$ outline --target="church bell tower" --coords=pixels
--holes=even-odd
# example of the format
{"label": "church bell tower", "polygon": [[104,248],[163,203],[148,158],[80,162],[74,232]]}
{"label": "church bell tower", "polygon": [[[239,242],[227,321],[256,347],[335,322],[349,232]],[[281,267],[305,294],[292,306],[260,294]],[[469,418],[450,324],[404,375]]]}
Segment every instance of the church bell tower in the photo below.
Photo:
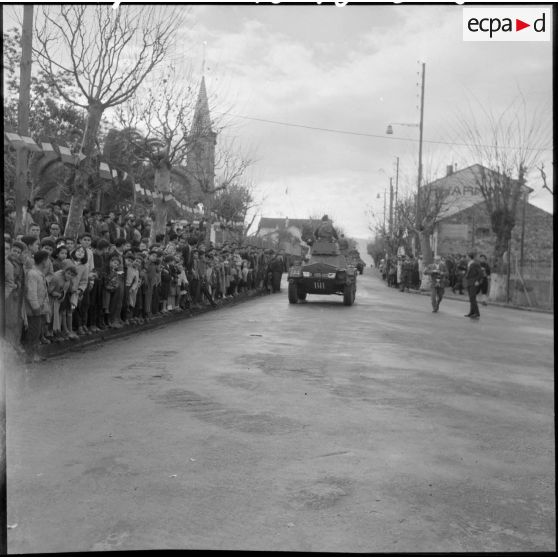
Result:
{"label": "church bell tower", "polygon": [[202,190],[206,192],[213,190],[215,186],[215,150],[217,133],[213,131],[212,126],[205,82],[205,77],[202,77],[191,128],[189,135],[190,148],[188,152],[186,166],[186,170],[199,184]]}

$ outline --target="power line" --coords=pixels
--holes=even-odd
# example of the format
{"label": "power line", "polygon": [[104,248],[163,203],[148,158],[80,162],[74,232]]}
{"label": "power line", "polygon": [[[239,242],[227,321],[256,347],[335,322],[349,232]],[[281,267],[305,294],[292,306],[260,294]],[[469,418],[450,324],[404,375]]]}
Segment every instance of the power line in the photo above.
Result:
{"label": "power line", "polygon": [[[408,141],[417,143],[419,139],[404,137],[397,137],[338,129],[327,128],[289,122],[285,122],[243,115],[221,112],[217,112],[220,114],[242,119],[284,126],[341,134],[365,137],[377,138],[387,140]],[[507,146],[500,146],[476,144],[475,145],[465,143],[423,139],[423,143],[468,147],[500,148],[503,149],[516,149],[515,147]],[[533,151],[552,151],[552,148],[537,148],[525,147],[521,149]]]}

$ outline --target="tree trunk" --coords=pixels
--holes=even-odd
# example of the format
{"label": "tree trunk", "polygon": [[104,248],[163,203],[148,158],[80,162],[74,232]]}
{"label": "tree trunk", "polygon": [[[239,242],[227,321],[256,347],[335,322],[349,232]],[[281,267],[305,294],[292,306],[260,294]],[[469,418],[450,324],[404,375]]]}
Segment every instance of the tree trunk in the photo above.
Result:
{"label": "tree trunk", "polygon": [[[32,57],[33,17],[33,5],[25,5],[24,9],[21,42],[22,53],[20,63],[20,84],[18,106],[18,133],[23,136],[29,136],[30,100]],[[28,179],[28,152],[26,148],[18,148],[16,154],[15,200],[16,208],[15,234],[26,234],[23,224],[23,208],[26,204],[30,194],[27,183]]]}
{"label": "tree trunk", "polygon": [[507,302],[507,273],[496,273],[492,272],[490,277],[489,300],[499,302]]}
{"label": "tree trunk", "polygon": [[89,176],[87,172],[76,172],[76,182],[78,179],[78,174],[81,178],[79,184],[74,184],[74,193],[71,199],[69,212],[64,235],[66,237],[76,239],[79,233],[83,220],[83,210],[85,209],[88,199],[88,192],[85,184]]}
{"label": "tree trunk", "polygon": [[104,108],[100,103],[91,103],[88,109],[87,121],[82,143],[81,150],[86,157],[77,168],[74,180],[74,190],[70,204],[70,208],[64,236],[72,238],[76,238],[82,223],[83,215],[83,210],[87,203],[89,197],[88,184],[89,177],[93,175],[96,171],[91,158],[95,145],[97,134]]}
{"label": "tree trunk", "polygon": [[164,234],[167,220],[168,211],[167,207],[167,203],[161,199],[157,199],[154,203],[154,211],[155,217],[153,221],[150,233],[149,241],[150,245],[155,244],[157,235]]}
{"label": "tree trunk", "polygon": [[[154,244],[156,240],[156,236],[165,233],[165,228],[167,220],[168,211],[167,202],[162,199],[158,199],[154,201],[154,211],[155,217],[151,228],[149,240],[150,244]],[[168,161],[164,161],[156,166],[154,182],[155,190],[164,195],[170,193],[170,175],[171,167]]]}
{"label": "tree trunk", "polygon": [[509,238],[511,233],[507,231],[501,231],[500,233],[496,233],[496,240],[493,255],[493,264],[492,268],[496,273],[500,273],[505,274],[507,270],[507,265],[504,259],[504,256],[508,248]]}

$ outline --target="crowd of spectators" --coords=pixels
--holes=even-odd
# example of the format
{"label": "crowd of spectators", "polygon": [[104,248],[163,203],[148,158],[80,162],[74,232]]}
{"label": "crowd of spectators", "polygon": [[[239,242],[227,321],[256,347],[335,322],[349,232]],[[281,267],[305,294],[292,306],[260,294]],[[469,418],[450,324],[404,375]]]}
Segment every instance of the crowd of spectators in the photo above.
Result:
{"label": "crowd of spectators", "polygon": [[383,278],[389,287],[398,288],[401,292],[412,289],[416,289],[420,288],[422,267],[422,257],[414,258],[414,256],[401,256],[396,256],[389,257],[380,261],[379,268]]}
{"label": "crowd of spectators", "polygon": [[[405,256],[389,257],[380,261],[379,268],[383,279],[389,287],[398,288],[402,291],[412,289],[419,289],[421,284],[423,271],[422,257],[415,258],[411,256]],[[461,254],[451,254],[441,258],[441,262],[445,264],[448,271],[448,286],[454,294],[464,295],[466,289],[464,280],[467,270],[468,262],[466,256]],[[483,271],[483,278],[479,290],[482,304],[486,303],[490,280],[491,270],[485,255],[480,255],[480,264]]]}
{"label": "crowd of spectators", "polygon": [[170,312],[182,312],[205,305],[217,306],[220,302],[250,290],[258,290],[263,293],[280,291],[281,274],[287,269],[285,253],[242,242],[225,242],[219,247],[208,241],[203,221],[180,224],[168,222],[164,234],[159,235],[150,243],[150,219],[137,218],[133,215],[105,214],[85,212],[77,238],[63,237],[69,207],[62,203],[45,206],[40,199],[26,214],[25,233],[15,236],[8,225],[5,229],[5,295],[6,337],[14,346],[23,348],[30,359],[38,360],[38,345],[74,339],[110,328],[119,329],[127,325],[140,324]]}

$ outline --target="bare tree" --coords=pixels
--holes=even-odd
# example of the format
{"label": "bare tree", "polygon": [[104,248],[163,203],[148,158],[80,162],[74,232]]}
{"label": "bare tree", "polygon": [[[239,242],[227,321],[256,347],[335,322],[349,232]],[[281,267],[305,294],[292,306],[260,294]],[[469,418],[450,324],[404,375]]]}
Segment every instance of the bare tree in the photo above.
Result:
{"label": "bare tree", "polygon": [[494,252],[493,268],[496,273],[504,271],[504,254],[508,251],[511,234],[516,222],[519,201],[526,191],[526,177],[530,170],[534,169],[547,143],[546,129],[544,125],[545,115],[542,108],[531,111],[521,93],[512,103],[499,113],[495,113],[479,104],[477,111],[470,110],[469,114],[458,116],[458,131],[462,140],[467,144],[470,155],[478,165],[479,171],[475,173],[475,181],[485,202],[492,229],[496,237]]}
{"label": "bare tree", "polygon": [[60,72],[73,77],[74,91],[70,93],[59,86],[57,91],[66,101],[87,111],[87,118],[80,149],[82,156],[77,159],[70,210],[65,232],[65,236],[76,236],[80,225],[83,211],[88,199],[90,177],[96,172],[95,144],[102,116],[106,109],[117,106],[132,97],[153,68],[163,61],[182,20],[178,11],[164,11],[157,6],[123,7],[115,10],[109,5],[90,6],[77,4],[64,4],[56,6],[44,6],[35,26],[36,46],[34,52],[39,66],[47,75],[53,78]]}
{"label": "bare tree", "polygon": [[[189,204],[203,203],[206,221],[211,222],[212,198],[232,184],[238,184],[251,160],[234,149],[234,142],[219,145],[215,151],[215,144],[218,133],[213,128],[222,129],[219,122],[209,121],[206,103],[205,84],[202,80],[203,96],[200,89],[200,96],[188,83],[192,83],[191,73],[177,75],[175,68],[171,66],[158,80],[159,88],[155,91],[147,86],[141,88],[141,94],[120,106],[117,112],[117,120],[123,128],[137,130],[136,138],[142,143],[145,158],[153,167],[155,176],[154,184],[157,195],[153,203],[154,219],[150,241],[165,230],[169,207],[166,196],[171,193]],[[202,107],[197,106],[201,101]]]}
{"label": "bare tree", "polygon": [[[418,237],[420,244],[420,249],[425,265],[431,263],[433,255],[430,238],[434,231],[436,223],[443,212],[450,206],[452,199],[451,193],[434,182],[429,182],[421,187],[418,201],[416,192],[401,198],[394,209],[397,217],[398,226],[394,232],[397,247],[406,231],[410,231]],[[417,213],[420,220],[417,224]]]}
{"label": "bare tree", "polygon": [[[246,186],[245,176],[248,168],[253,164],[254,159],[241,148],[234,138],[219,143],[215,153],[215,166],[213,170],[207,166],[196,167],[196,178],[204,196],[204,204],[205,219],[211,223],[211,215],[214,210],[214,198],[229,188]],[[210,229],[206,228],[206,241],[209,241]],[[247,209],[242,218],[246,218]],[[250,227],[254,223],[254,216]]]}
{"label": "bare tree", "polygon": [[553,189],[548,186],[547,182],[547,178],[546,174],[544,170],[544,164],[542,164],[538,167],[537,167],[540,173],[542,181],[543,181],[543,189],[546,189],[552,196],[553,194]]}
{"label": "bare tree", "polygon": [[168,194],[177,194],[180,200],[191,204],[203,202],[203,194],[196,180],[186,170],[187,157],[198,139],[204,134],[205,130],[190,131],[190,125],[195,109],[195,91],[186,83],[192,82],[191,74],[178,76],[172,65],[158,80],[157,91],[148,86],[142,87],[139,94],[120,106],[116,112],[116,119],[124,130],[133,130],[135,133],[123,135],[123,140],[131,142],[153,169],[156,196],[153,202],[154,220],[151,230],[150,241],[154,242],[156,235],[164,232],[169,208]]}

